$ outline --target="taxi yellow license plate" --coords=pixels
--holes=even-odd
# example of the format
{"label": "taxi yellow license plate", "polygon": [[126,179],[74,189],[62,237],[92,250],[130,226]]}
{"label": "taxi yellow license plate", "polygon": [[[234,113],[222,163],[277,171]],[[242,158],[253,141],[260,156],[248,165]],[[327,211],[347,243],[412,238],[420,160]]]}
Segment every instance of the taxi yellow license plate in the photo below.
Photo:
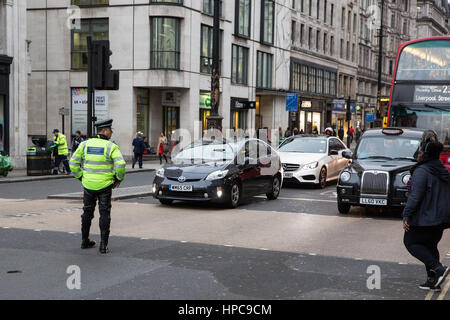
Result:
{"label": "taxi yellow license plate", "polygon": [[361,198],[360,200],[360,204],[369,205],[383,206],[387,206],[387,199],[377,199],[365,198]]}
{"label": "taxi yellow license plate", "polygon": [[187,192],[192,192],[193,190],[193,186],[191,185],[170,185],[169,188],[170,191]]}

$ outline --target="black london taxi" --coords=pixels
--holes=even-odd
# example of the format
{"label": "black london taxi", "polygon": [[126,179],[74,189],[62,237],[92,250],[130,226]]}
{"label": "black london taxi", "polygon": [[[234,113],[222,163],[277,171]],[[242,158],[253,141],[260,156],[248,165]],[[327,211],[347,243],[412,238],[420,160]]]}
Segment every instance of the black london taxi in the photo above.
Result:
{"label": "black london taxi", "polygon": [[405,207],[408,195],[408,190],[407,186],[410,178],[410,168],[416,164],[420,145],[426,141],[437,140],[437,136],[434,131],[414,128],[380,128],[378,129],[371,129],[365,132],[358,143],[354,154],[348,151],[342,153],[345,158],[352,159],[352,163],[340,172],[337,187],[337,200],[339,213],[347,214],[353,206],[392,207]]}

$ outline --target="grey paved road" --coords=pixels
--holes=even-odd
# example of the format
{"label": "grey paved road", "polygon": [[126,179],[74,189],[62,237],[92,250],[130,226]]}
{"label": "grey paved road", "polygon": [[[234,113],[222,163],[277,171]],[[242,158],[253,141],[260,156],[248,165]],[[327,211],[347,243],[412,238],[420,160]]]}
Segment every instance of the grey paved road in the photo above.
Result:
{"label": "grey paved road", "polygon": [[[354,209],[347,217],[337,214],[334,184],[323,190],[303,186],[284,188],[278,201],[268,201],[262,197],[253,197],[234,210],[227,210],[213,205],[178,202],[167,208],[151,197],[119,201],[113,204],[112,237],[110,243],[112,254],[101,257],[96,249],[85,251],[79,250],[81,202],[77,201],[45,199],[50,194],[76,192],[81,188],[77,180],[62,180],[0,185],[0,294],[0,299],[259,299],[449,299],[450,280],[444,283],[442,293],[430,294],[416,288],[424,279],[424,268],[407,253],[402,244],[401,222],[397,212]],[[69,276],[67,268],[74,265],[81,268],[81,290],[69,290],[65,284]],[[129,174],[123,186],[128,187],[152,184],[153,173]],[[380,289],[370,290],[367,286],[370,265],[380,269]],[[446,233],[440,247],[444,261],[449,265],[450,237]],[[92,226],[92,237],[98,241],[98,212]]]}
{"label": "grey paved road", "polygon": [[[422,271],[420,266],[402,265],[392,263],[293,253],[157,240],[145,240],[123,237],[111,237],[114,252],[108,256],[101,256],[95,249],[84,251],[78,250],[79,238],[74,235],[58,232],[41,232],[17,229],[0,229],[0,299],[185,299],[189,300],[206,299],[393,299],[424,299],[425,293],[415,287],[417,273]],[[382,270],[381,289],[368,290],[367,283],[370,274],[366,272],[371,265],[377,265]],[[67,272],[69,266],[78,266],[80,271],[81,289],[68,290],[67,281],[72,274]]]}

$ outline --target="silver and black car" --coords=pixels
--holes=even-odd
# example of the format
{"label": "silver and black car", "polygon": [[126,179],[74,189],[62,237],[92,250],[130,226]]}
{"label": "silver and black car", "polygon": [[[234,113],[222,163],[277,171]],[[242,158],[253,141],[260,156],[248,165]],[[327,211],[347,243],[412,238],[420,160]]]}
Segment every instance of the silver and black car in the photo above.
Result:
{"label": "silver and black car", "polygon": [[437,138],[436,133],[432,131],[413,128],[384,128],[368,130],[364,133],[357,146],[354,154],[345,151],[342,156],[353,160],[351,164],[340,172],[337,188],[337,195],[338,209],[341,214],[347,214],[352,206],[399,207],[405,207],[408,195],[408,183],[410,179],[410,168],[416,164],[419,148],[422,142]]}
{"label": "silver and black car", "polygon": [[236,208],[244,197],[265,194],[269,200],[278,199],[283,180],[283,171],[278,153],[270,146],[261,140],[248,138],[232,142],[202,139],[191,144],[180,150],[172,159],[173,164],[168,164],[156,171],[156,176],[153,183],[153,194],[162,204],[169,205],[175,200],[187,201],[214,202],[222,203],[231,208]]}

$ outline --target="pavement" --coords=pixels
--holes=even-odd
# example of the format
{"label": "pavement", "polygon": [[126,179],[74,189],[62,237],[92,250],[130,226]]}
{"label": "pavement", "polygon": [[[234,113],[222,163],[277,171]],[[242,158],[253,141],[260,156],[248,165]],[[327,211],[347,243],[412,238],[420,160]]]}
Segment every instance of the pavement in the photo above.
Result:
{"label": "pavement", "polygon": [[[0,177],[0,184],[9,183],[25,182],[36,181],[49,180],[68,179],[72,178],[73,180],[73,175],[68,175],[60,174],[56,175],[34,176],[27,176],[27,169],[15,169],[9,173],[7,177]],[[131,163],[127,163],[126,172],[127,174],[132,173],[147,172],[151,172],[156,170],[161,167],[158,161],[144,161],[143,164],[143,169],[139,169],[137,164],[134,170]]]}

